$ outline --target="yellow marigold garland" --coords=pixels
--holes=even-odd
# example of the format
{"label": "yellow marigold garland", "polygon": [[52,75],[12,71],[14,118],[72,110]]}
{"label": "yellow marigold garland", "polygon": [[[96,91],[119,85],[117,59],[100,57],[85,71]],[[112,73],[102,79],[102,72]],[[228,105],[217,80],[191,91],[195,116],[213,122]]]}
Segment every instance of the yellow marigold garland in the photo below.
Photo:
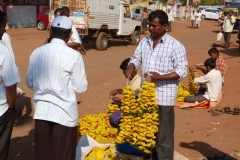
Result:
{"label": "yellow marigold garland", "polygon": [[155,88],[155,84],[144,81],[142,87],[143,88],[139,90],[140,92],[138,100],[135,98],[133,89],[130,85],[123,89],[123,93],[122,104],[121,110],[123,110],[121,122],[119,135],[117,137],[116,142],[119,143],[129,142],[132,145],[136,147],[140,150],[147,154],[151,153],[152,148],[154,148],[156,143],[154,139],[157,138],[153,135],[158,131],[158,127],[159,122],[158,117],[158,106],[156,102]]}
{"label": "yellow marigold garland", "polygon": [[114,140],[118,131],[118,129],[114,128],[112,128],[109,122],[109,116],[106,114],[100,113],[102,114],[92,114],[86,115],[79,119],[78,122],[79,125],[78,130],[78,140],[76,141],[79,141],[80,137],[84,135],[87,135],[91,137],[100,143],[114,143]]}
{"label": "yellow marigold garland", "polygon": [[190,92],[188,90],[186,86],[184,86],[184,84],[180,81],[179,83],[177,95],[176,101],[181,102],[183,102],[185,97],[188,96],[190,96]]}
{"label": "yellow marigold garland", "polygon": [[[199,86],[196,84],[195,84],[193,79],[192,78],[191,74],[189,74],[189,80],[188,78],[189,82],[189,89],[190,95],[193,95],[191,96],[195,95],[195,93],[198,89]],[[193,72],[195,76],[195,78],[199,77],[198,72],[196,71]]]}
{"label": "yellow marigold garland", "polygon": [[120,107],[116,104],[109,103],[107,107],[107,113],[110,117],[111,114],[120,110]]}

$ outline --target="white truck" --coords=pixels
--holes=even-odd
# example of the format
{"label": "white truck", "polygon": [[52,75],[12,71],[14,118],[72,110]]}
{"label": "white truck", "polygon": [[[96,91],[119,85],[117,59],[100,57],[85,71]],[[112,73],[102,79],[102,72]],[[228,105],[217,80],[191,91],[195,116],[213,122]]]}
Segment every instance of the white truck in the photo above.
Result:
{"label": "white truck", "polygon": [[96,46],[98,50],[106,50],[108,46],[108,41],[112,39],[116,39],[129,40],[133,45],[137,45],[140,41],[141,22],[135,20],[131,13],[129,4],[123,1],[117,0],[50,0],[50,23],[54,17],[53,13],[55,9],[59,8],[63,6],[69,6],[71,14],[69,18],[73,20],[81,38],[86,39],[93,40],[96,42]]}

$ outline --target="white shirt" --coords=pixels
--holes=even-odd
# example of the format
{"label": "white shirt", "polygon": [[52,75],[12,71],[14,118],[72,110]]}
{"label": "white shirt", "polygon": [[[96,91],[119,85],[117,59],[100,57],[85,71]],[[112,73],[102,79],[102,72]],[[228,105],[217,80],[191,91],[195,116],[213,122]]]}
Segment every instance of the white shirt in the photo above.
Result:
{"label": "white shirt", "polygon": [[134,88],[134,91],[136,97],[139,93],[139,89],[141,86],[141,76],[138,74],[136,74],[134,78],[127,84],[131,86]]}
{"label": "white shirt", "polygon": [[191,13],[190,18],[190,20],[195,20],[195,13]]}
{"label": "white shirt", "polygon": [[0,43],[0,116],[1,116],[6,112],[9,107],[7,102],[6,93],[6,86],[10,86],[15,84],[21,81],[18,71],[18,70],[15,64],[15,61],[11,55],[10,51],[7,47]]}
{"label": "white shirt", "polygon": [[78,114],[78,108],[77,101],[75,93],[81,93],[86,91],[88,84],[86,77],[84,63],[81,55],[76,51],[69,47],[67,47],[64,41],[59,39],[54,38],[50,43],[38,48],[34,51],[30,57],[30,61],[26,79],[27,86],[34,91],[34,96],[33,100],[35,109],[34,119],[38,119],[43,120],[54,122],[65,126],[72,127],[77,126]]}
{"label": "white shirt", "polygon": [[13,57],[14,61],[15,59],[12,47],[11,43],[11,39],[9,35],[6,33],[4,33],[2,37],[1,43],[5,46],[10,50],[11,56]]}
{"label": "white shirt", "polygon": [[76,43],[80,43],[81,46],[82,44],[82,42],[79,35],[77,30],[75,26],[73,24],[72,31],[72,35],[68,42],[69,43],[75,42]]}
{"label": "white shirt", "polygon": [[223,31],[226,32],[232,32],[234,25],[235,21],[236,21],[234,16],[231,16],[232,19],[231,20],[227,17],[229,16],[226,16],[223,23]]}
{"label": "white shirt", "polygon": [[[161,40],[160,40],[153,50],[153,40],[151,36],[148,36],[142,39],[137,48],[129,63],[134,63],[136,70],[142,66],[142,76],[146,73],[152,72],[156,72],[161,75],[165,75],[170,73],[175,72],[179,75],[180,79],[184,78],[187,74],[187,64],[188,66],[186,55],[186,51],[184,46],[178,41],[166,33],[165,33]],[[155,82],[156,90],[156,96],[158,105],[167,106],[174,106],[178,89],[179,80],[164,80]]]}
{"label": "white shirt", "polygon": [[174,19],[172,12],[168,13],[167,11],[168,19],[168,21],[171,22],[172,21],[173,23]]}
{"label": "white shirt", "polygon": [[218,101],[222,88],[222,76],[220,71],[215,69],[213,69],[206,74],[206,75],[196,78],[194,78],[194,83],[206,83],[207,89],[207,90],[203,96],[211,101]]}

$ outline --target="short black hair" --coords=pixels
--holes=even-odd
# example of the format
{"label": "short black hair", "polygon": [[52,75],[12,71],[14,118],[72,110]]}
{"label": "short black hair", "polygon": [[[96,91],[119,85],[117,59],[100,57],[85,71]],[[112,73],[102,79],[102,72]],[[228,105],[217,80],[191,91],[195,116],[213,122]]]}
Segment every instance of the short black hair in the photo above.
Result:
{"label": "short black hair", "polygon": [[212,59],[213,58],[209,58],[204,62],[204,66],[208,67],[206,66],[208,66],[212,69],[214,69],[216,66],[216,60]]}
{"label": "short black hair", "polygon": [[149,16],[148,19],[150,21],[151,21],[156,18],[160,19],[159,20],[159,23],[163,25],[166,24],[168,24],[168,15],[162,10],[154,10],[156,11],[152,11]]}
{"label": "short black hair", "polygon": [[121,62],[120,69],[124,70],[127,69],[128,65],[130,61],[130,58],[125,59],[122,63]]}
{"label": "short black hair", "polygon": [[67,13],[70,13],[70,11],[69,7],[65,6],[63,6],[61,10],[60,16],[61,15],[62,16],[66,16]]}
{"label": "short black hair", "polygon": [[214,53],[214,54],[218,54],[219,56],[219,50],[217,48],[213,47],[214,48],[209,49],[208,54],[210,55]]}
{"label": "short black hair", "polygon": [[56,27],[51,27],[52,31],[52,33],[51,37],[54,37],[52,38],[56,37],[60,38],[64,38],[64,39],[68,37],[71,31],[71,29],[67,29]]}
{"label": "short black hair", "polygon": [[58,8],[54,11],[54,15],[56,15],[59,11],[61,15],[62,9],[63,8]]}
{"label": "short black hair", "polygon": [[5,17],[6,19],[6,14],[0,10],[0,24],[1,26],[4,20]]}

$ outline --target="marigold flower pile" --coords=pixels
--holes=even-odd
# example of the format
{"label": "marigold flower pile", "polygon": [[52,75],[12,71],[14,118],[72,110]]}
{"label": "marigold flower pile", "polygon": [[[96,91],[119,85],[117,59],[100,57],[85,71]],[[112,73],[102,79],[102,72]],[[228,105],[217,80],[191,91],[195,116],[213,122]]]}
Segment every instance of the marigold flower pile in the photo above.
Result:
{"label": "marigold flower pile", "polygon": [[152,148],[154,148],[156,143],[153,139],[157,138],[153,135],[158,131],[158,127],[159,122],[158,117],[158,106],[156,102],[155,87],[155,83],[150,83],[145,81],[142,86],[142,89],[139,90],[140,94],[138,95],[139,99],[136,99],[133,88],[134,87],[128,86],[123,89],[123,93],[121,110],[123,111],[122,116],[119,135],[117,137],[116,142],[119,143],[129,142],[132,145],[136,147],[140,150],[147,154],[151,153]]}
{"label": "marigold flower pile", "polygon": [[[189,82],[189,89],[190,95],[195,95],[196,90],[197,91],[199,86],[196,84],[195,84],[193,79],[192,78],[191,74],[189,74],[189,80],[188,78]],[[193,72],[195,76],[195,78],[199,77],[198,72],[196,71]]]}
{"label": "marigold flower pile", "polygon": [[117,157],[117,155],[113,153],[110,149],[111,148],[106,148],[94,147],[92,151],[89,153],[85,159],[86,160],[115,160]]}
{"label": "marigold flower pile", "polygon": [[99,114],[91,114],[84,116],[78,120],[78,137],[77,142],[78,142],[81,136],[86,135],[90,136],[98,142],[101,143],[108,143],[112,142],[113,143],[118,131],[118,129],[114,128],[112,128],[109,122],[109,116],[106,114],[103,113]]}
{"label": "marigold flower pile", "polygon": [[183,102],[185,97],[188,96],[190,96],[190,93],[187,87],[185,86],[184,85],[181,81],[179,83],[177,95],[176,101],[181,102]]}
{"label": "marigold flower pile", "polygon": [[107,113],[110,117],[111,114],[120,110],[120,107],[116,104],[109,103],[107,107]]}

